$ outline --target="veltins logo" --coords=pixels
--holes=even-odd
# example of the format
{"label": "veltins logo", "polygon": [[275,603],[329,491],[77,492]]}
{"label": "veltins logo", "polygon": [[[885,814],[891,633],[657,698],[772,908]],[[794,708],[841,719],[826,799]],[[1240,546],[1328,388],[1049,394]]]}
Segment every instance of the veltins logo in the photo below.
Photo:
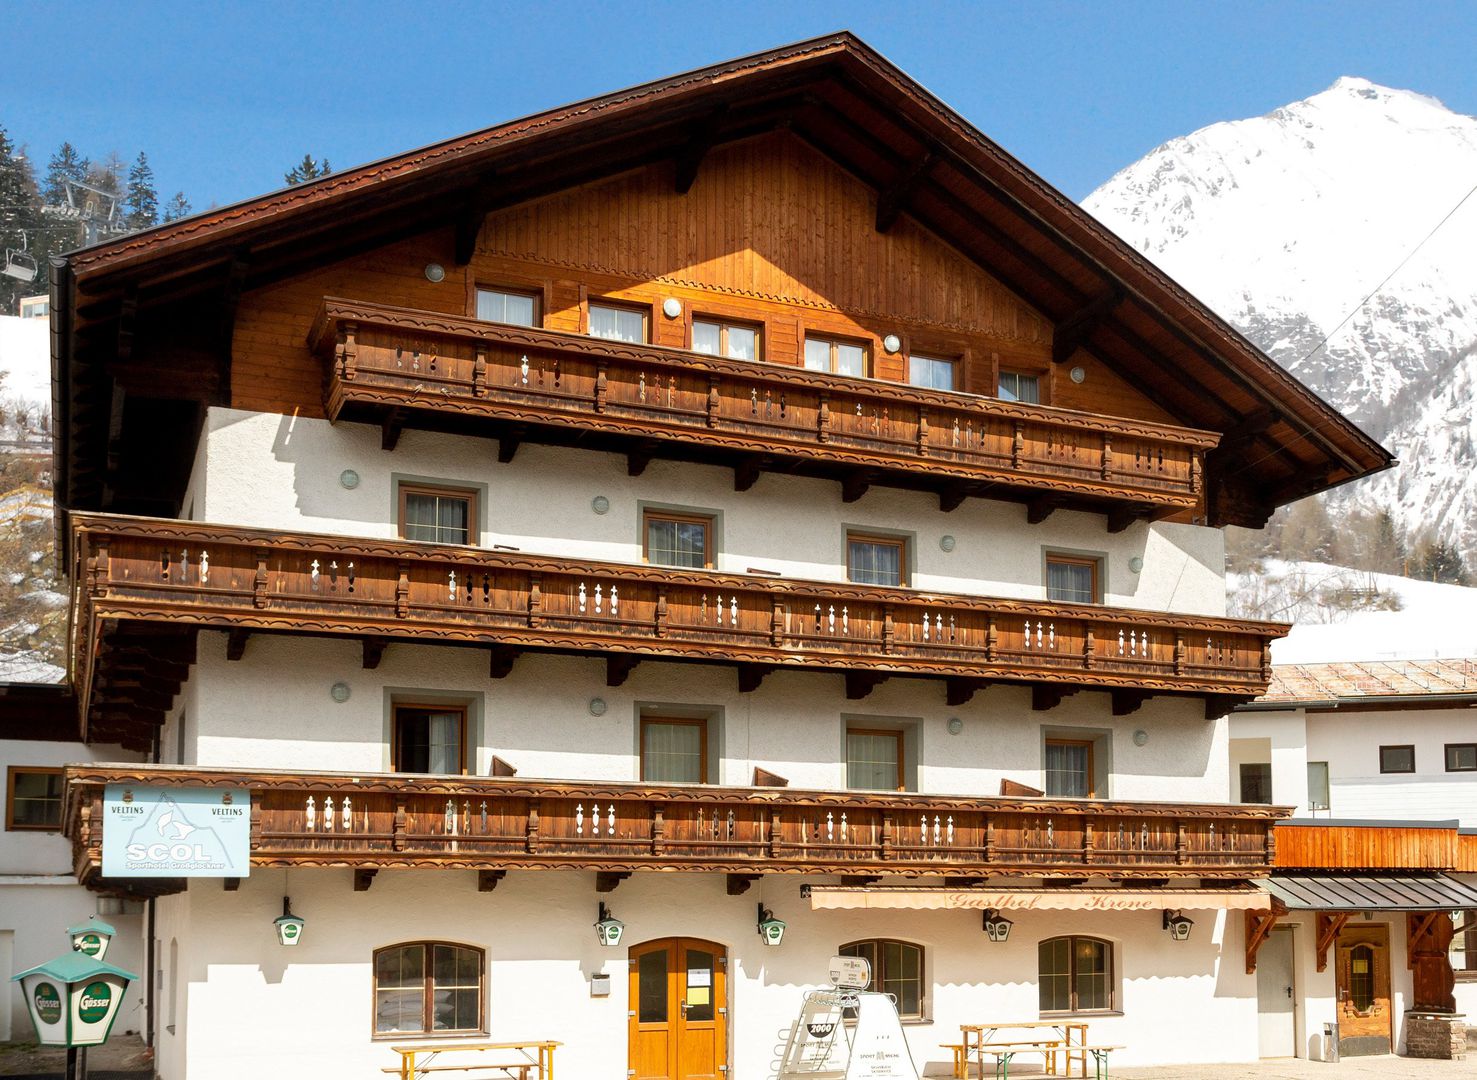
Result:
{"label": "veltins logo", "polygon": [[101,938],[96,934],[88,933],[80,937],[76,946],[77,950],[89,956],[95,956],[101,951],[102,945]]}
{"label": "veltins logo", "polygon": [[107,1016],[111,1003],[112,989],[107,983],[99,981],[87,985],[84,989],[78,1004],[79,1010],[78,1015],[81,1022],[85,1024],[94,1024],[100,1022]]}
{"label": "veltins logo", "polygon": [[62,1015],[62,1001],[57,989],[51,984],[47,982],[41,982],[36,985],[35,994],[35,1007],[37,1016],[42,1023],[50,1025],[60,1022]]}

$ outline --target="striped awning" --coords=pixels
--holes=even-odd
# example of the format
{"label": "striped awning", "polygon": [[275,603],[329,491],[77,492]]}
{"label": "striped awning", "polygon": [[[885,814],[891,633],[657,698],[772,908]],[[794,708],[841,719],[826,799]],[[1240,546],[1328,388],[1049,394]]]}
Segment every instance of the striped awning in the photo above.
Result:
{"label": "striped awning", "polygon": [[812,909],[957,910],[1075,910],[1108,912],[1182,910],[1269,910],[1272,902],[1268,894],[1252,886],[1236,888],[1092,888],[1072,887],[1050,888],[958,888],[915,886],[845,886],[816,885],[808,887]]}
{"label": "striped awning", "polygon": [[1279,874],[1256,883],[1292,910],[1314,910],[1334,912],[1387,911],[1427,912],[1477,908],[1477,887],[1444,874],[1414,875],[1368,875],[1301,874]]}

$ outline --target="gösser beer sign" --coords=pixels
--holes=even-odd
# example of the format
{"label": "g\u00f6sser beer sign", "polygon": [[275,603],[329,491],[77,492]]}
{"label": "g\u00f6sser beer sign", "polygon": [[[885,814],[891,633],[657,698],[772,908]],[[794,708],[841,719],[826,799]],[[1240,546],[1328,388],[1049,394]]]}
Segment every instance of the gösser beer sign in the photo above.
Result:
{"label": "g\u00f6sser beer sign", "polygon": [[78,1047],[102,1044],[108,1037],[128,986],[137,976],[75,951],[13,976],[12,980],[20,982],[38,1042],[44,1045]]}

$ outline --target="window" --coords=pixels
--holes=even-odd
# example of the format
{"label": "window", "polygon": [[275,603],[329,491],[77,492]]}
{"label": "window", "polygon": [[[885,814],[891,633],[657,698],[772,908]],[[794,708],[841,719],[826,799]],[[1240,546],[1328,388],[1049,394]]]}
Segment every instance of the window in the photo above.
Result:
{"label": "window", "polygon": [[1450,917],[1454,925],[1454,931],[1449,950],[1450,963],[1456,978],[1463,981],[1477,980],[1477,911],[1472,910],[1452,911]]}
{"label": "window", "polygon": [[477,542],[476,492],[469,490],[402,484],[400,490],[399,524],[402,537],[411,540],[460,545],[471,545]]}
{"label": "window", "polygon": [[1068,603],[1094,604],[1099,602],[1098,579],[1098,559],[1048,554],[1046,558],[1046,572],[1047,600]]}
{"label": "window", "polygon": [[393,715],[392,752],[392,769],[397,772],[439,774],[458,774],[465,771],[464,753],[466,721],[466,707],[438,705],[395,705]]}
{"label": "window", "polygon": [[640,770],[642,782],[699,784],[707,782],[707,720],[700,718],[643,717],[641,721]]}
{"label": "window", "polygon": [[998,391],[997,395],[1001,400],[1040,404],[1040,379],[1038,375],[1019,372],[1002,370],[999,374]]}
{"label": "window", "polygon": [[839,955],[867,959],[871,970],[871,980],[866,990],[893,995],[900,1019],[923,1019],[923,950],[920,946],[893,940],[879,939],[845,943],[838,950]]}
{"label": "window", "polygon": [[484,955],[480,949],[439,942],[426,942],[391,946],[374,952],[374,1034],[383,1035],[482,1032],[482,1014]]}
{"label": "window", "polygon": [[532,327],[539,325],[539,301],[537,296],[530,293],[478,288],[476,294],[477,307],[476,316],[479,320]]}
{"label": "window", "polygon": [[1045,791],[1048,796],[1079,798],[1092,798],[1095,794],[1093,742],[1084,740],[1047,739],[1045,745]]}
{"label": "window", "polygon": [[648,510],[644,514],[644,557],[648,562],[677,567],[705,568],[713,566],[712,542],[713,522],[712,517]]}
{"label": "window", "polygon": [[1330,810],[1329,771],[1328,762],[1308,762],[1307,767],[1308,793],[1309,810]]}
{"label": "window", "polygon": [[1379,747],[1380,773],[1411,773],[1415,771],[1413,745],[1393,745]]}
{"label": "window", "polygon": [[7,830],[29,830],[60,831],[62,816],[62,770],[58,768],[11,766],[7,771],[7,795],[6,826]]}
{"label": "window", "polygon": [[647,312],[642,309],[591,303],[589,307],[589,334],[596,337],[633,343],[645,343],[647,339]]}
{"label": "window", "polygon": [[1477,771],[1477,744],[1471,743],[1464,744],[1445,744],[1445,767],[1447,772],[1472,771]]}
{"label": "window", "polygon": [[867,375],[867,352],[863,346],[829,339],[806,336],[804,347],[804,366],[808,369],[862,378]]}
{"label": "window", "polygon": [[954,390],[957,386],[957,361],[912,354],[909,359],[908,380],[912,385],[941,390]]}
{"label": "window", "polygon": [[906,584],[904,539],[847,534],[847,568],[848,580],[854,583],[871,585],[902,586]]}
{"label": "window", "polygon": [[692,351],[742,360],[760,360],[760,330],[753,326],[707,320],[694,319],[692,326]]}
{"label": "window", "polygon": [[1112,947],[1110,943],[1093,938],[1069,936],[1042,941],[1038,947],[1040,1009],[1042,1013],[1108,1011],[1113,1010]]}
{"label": "window", "polygon": [[1362,944],[1354,947],[1350,953],[1348,992],[1354,1012],[1360,1016],[1369,1016],[1373,1006],[1375,994],[1375,956],[1373,946]]}
{"label": "window", "polygon": [[1272,803],[1271,782],[1271,763],[1243,763],[1239,765],[1240,781],[1240,803],[1245,804],[1268,804]]}
{"label": "window", "polygon": [[906,788],[904,773],[904,733],[899,730],[884,730],[848,728],[846,734],[846,781],[848,789],[869,790],[900,791]]}

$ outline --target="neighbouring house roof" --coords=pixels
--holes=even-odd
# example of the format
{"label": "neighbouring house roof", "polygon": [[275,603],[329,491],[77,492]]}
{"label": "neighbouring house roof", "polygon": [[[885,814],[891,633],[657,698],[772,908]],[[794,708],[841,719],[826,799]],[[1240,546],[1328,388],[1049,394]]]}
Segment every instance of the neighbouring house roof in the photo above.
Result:
{"label": "neighbouring house roof", "polygon": [[1455,878],[1442,874],[1413,875],[1365,874],[1354,876],[1328,874],[1280,873],[1256,883],[1292,910],[1345,911],[1443,911],[1477,908],[1477,889]]}
{"label": "neighbouring house roof", "polygon": [[1477,702],[1477,658],[1396,661],[1371,661],[1275,666],[1268,692],[1237,711],[1295,707],[1327,707],[1414,703],[1431,704]]}

